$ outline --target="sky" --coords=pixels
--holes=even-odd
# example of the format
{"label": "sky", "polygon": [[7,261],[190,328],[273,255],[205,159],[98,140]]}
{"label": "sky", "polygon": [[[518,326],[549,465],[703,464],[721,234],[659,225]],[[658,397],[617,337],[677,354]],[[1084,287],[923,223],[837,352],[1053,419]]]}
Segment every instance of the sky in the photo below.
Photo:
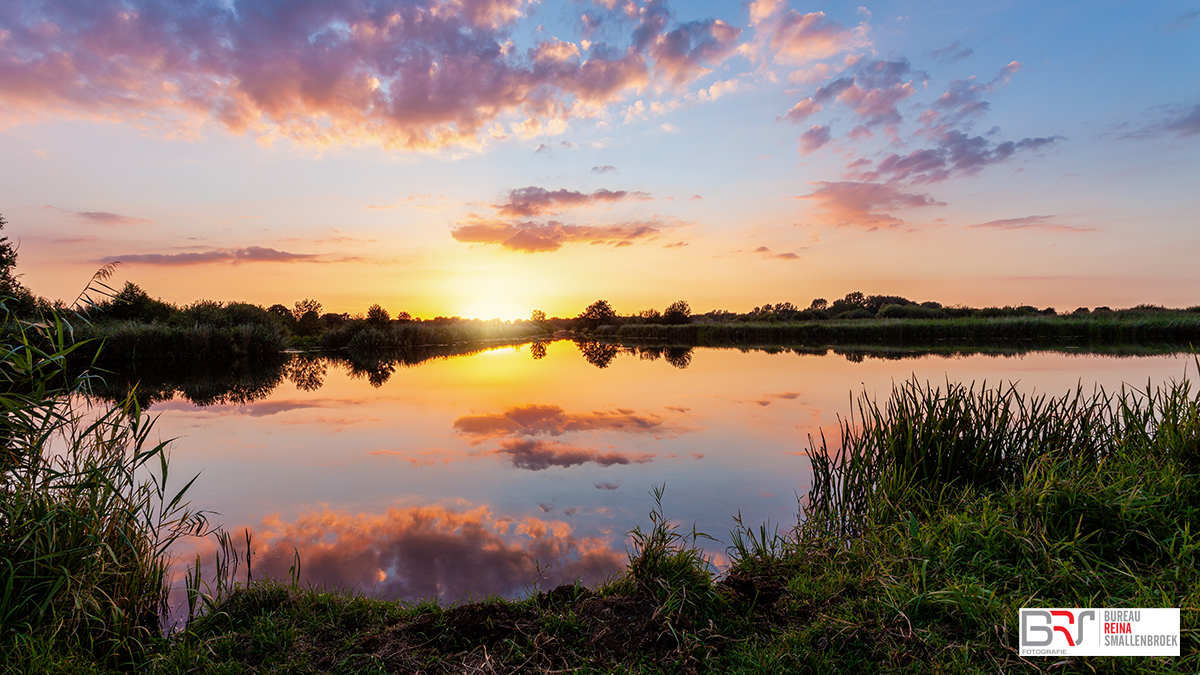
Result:
{"label": "sky", "polygon": [[152,295],[182,305],[203,299],[274,304],[316,298],[329,311],[360,313],[373,303],[418,316],[526,318],[533,309],[570,317],[601,297],[624,315],[686,299],[694,312],[839,298],[852,291],[968,305],[1107,306],[1200,305],[1200,3],[1191,2],[868,2],[597,0],[189,0],[11,0],[0,5],[0,209],[9,224],[3,233],[19,246],[21,280],[37,294],[71,303],[103,265],[121,261],[110,283],[134,282]]}

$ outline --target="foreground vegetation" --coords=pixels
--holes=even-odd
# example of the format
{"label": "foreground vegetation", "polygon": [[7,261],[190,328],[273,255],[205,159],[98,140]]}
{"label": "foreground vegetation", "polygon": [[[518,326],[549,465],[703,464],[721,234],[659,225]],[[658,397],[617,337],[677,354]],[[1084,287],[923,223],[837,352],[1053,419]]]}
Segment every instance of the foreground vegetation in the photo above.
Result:
{"label": "foreground vegetation", "polygon": [[[142,414],[131,396],[104,410],[89,410],[78,396],[88,388],[89,379],[72,377],[66,366],[67,358],[90,347],[70,340],[70,326],[59,316],[37,323],[19,323],[20,329],[7,334],[0,350],[0,652],[4,666],[19,672],[48,672],[78,661],[85,670],[122,667],[143,662],[161,638],[160,616],[166,599],[167,548],[181,535],[204,529],[203,517],[186,509],[182,491],[168,492],[165,444],[151,442],[152,422]],[[7,318],[7,305],[0,303],[0,310]]]}

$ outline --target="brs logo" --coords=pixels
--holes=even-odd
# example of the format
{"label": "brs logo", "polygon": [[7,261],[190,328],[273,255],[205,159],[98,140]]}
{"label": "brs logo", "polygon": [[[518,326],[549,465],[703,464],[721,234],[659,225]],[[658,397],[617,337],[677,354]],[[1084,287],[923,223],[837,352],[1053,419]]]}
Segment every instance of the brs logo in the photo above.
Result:
{"label": "brs logo", "polygon": [[1021,625],[1021,647],[1050,647],[1055,639],[1055,633],[1061,633],[1070,647],[1078,646],[1083,640],[1084,623],[1086,619],[1096,620],[1095,610],[1054,610],[1020,609]]}

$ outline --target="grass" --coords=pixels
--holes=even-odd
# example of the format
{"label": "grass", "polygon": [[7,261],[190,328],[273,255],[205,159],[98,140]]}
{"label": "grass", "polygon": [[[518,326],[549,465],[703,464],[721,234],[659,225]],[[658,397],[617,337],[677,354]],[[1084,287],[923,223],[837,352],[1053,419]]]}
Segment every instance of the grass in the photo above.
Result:
{"label": "grass", "polygon": [[281,326],[270,324],[213,325],[207,324],[177,325],[165,323],[146,323],[135,321],[117,321],[98,324],[86,324],[80,327],[78,339],[103,341],[102,361],[131,361],[150,359],[159,359],[193,361],[200,360],[223,360],[252,355],[275,354],[289,347],[289,336]]}
{"label": "grass", "polygon": [[0,667],[17,672],[50,672],[78,662],[82,669],[127,667],[145,660],[146,646],[158,639],[160,613],[165,600],[166,550],[178,536],[202,529],[205,521],[182,502],[187,486],[169,493],[165,443],[151,443],[152,421],[142,415],[134,397],[105,409],[88,409],[80,396],[90,380],[71,376],[66,362],[90,346],[71,341],[71,327],[59,316],[24,324],[6,334],[0,358],[0,436],[3,440],[0,473],[0,652],[6,656]]}

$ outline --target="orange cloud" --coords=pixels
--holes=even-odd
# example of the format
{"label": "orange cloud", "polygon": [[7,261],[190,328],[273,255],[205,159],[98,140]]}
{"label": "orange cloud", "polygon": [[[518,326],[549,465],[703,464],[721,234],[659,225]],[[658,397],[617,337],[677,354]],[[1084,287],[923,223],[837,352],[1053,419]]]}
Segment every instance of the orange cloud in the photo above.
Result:
{"label": "orange cloud", "polygon": [[606,226],[566,225],[556,221],[541,223],[525,222],[489,221],[479,219],[456,226],[450,234],[456,241],[468,243],[496,244],[506,249],[528,253],[556,251],[567,243],[611,244],[616,246],[631,245],[633,240],[650,237],[660,233],[656,222],[635,222]]}

